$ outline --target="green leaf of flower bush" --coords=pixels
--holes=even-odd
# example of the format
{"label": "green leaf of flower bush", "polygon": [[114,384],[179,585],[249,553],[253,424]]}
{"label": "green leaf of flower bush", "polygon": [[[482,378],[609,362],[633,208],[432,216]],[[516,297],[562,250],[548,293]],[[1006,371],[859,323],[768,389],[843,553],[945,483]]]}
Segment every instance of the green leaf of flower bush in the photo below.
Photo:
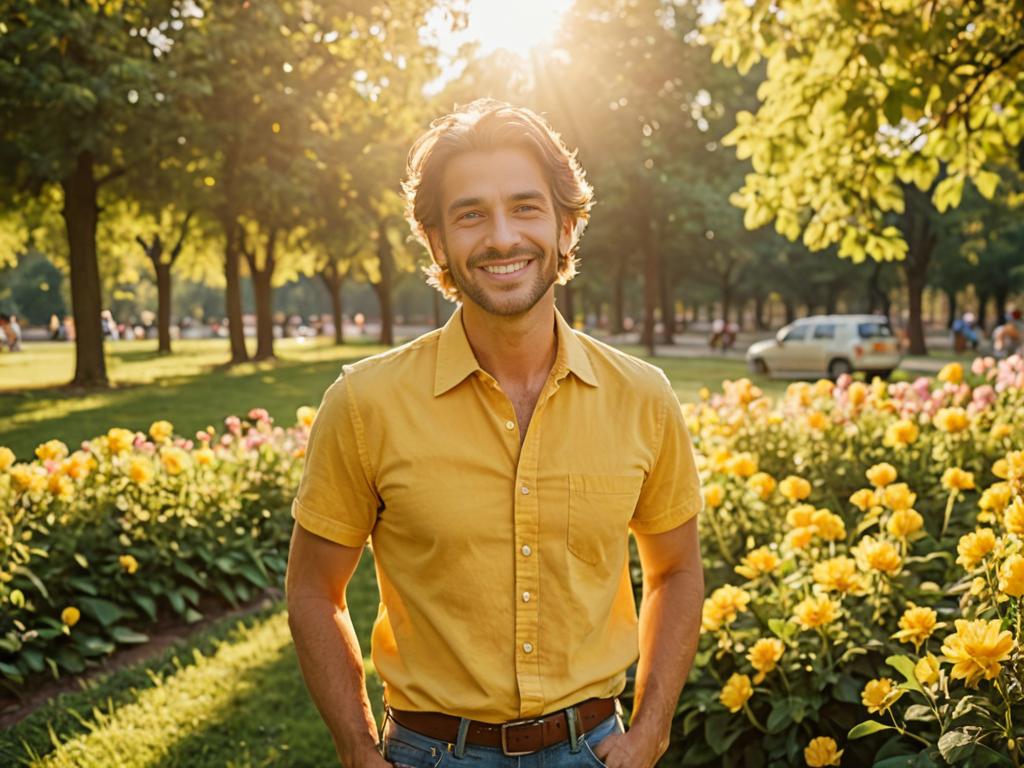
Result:
{"label": "green leaf of flower bush", "polygon": [[894,668],[905,678],[906,682],[902,687],[925,694],[924,690],[916,678],[915,669],[915,663],[909,656],[903,655],[893,655],[886,658],[886,663]]}
{"label": "green leaf of flower bush", "polygon": [[132,593],[132,599],[146,614],[154,622],[157,617],[157,609],[155,600],[151,597],[147,595]]}
{"label": "green leaf of flower bush", "polygon": [[79,601],[83,612],[96,620],[104,627],[108,627],[129,616],[129,613],[119,606],[107,600],[101,598],[87,597],[82,597]]}
{"label": "green leaf of flower bush", "polygon": [[878,721],[870,720],[860,723],[849,730],[847,737],[850,741],[885,730],[894,730],[893,726],[887,725]]}
{"label": "green leaf of flower bush", "polygon": [[67,583],[78,591],[87,595],[94,596],[98,595],[98,590],[94,583],[88,578],[75,576],[67,579]]}
{"label": "green leaf of flower bush", "polygon": [[968,726],[963,728],[946,732],[938,739],[938,747],[943,758],[949,762],[954,763],[964,760],[974,752],[977,740],[982,732],[982,728],[975,726]]}
{"label": "green leaf of flower bush", "polygon": [[118,643],[131,644],[143,643],[148,642],[149,636],[145,634],[137,632],[126,627],[120,626],[116,626],[111,631],[111,635]]}

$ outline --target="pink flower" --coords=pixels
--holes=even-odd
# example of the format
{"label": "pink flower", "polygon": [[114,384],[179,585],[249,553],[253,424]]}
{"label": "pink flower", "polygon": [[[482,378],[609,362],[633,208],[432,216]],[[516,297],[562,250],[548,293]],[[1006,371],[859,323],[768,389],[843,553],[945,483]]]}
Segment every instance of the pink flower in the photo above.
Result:
{"label": "pink flower", "polygon": [[237,436],[240,435],[241,420],[236,416],[230,416],[225,419],[225,424],[227,428],[232,434]]}
{"label": "pink flower", "polygon": [[269,413],[264,408],[254,408],[249,411],[248,416],[249,419],[259,421],[270,421]]}
{"label": "pink flower", "polygon": [[198,430],[195,436],[197,440],[205,444],[211,439],[211,435],[204,430]]}

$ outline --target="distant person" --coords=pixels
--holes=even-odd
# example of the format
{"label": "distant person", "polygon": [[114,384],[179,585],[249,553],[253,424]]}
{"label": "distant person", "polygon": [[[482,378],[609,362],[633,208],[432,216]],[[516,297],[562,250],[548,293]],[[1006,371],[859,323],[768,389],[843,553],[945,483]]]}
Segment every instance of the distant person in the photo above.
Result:
{"label": "distant person", "polygon": [[4,338],[4,343],[11,352],[16,352],[21,350],[21,345],[22,335],[20,326],[15,315],[9,315],[5,313],[0,313],[0,328],[3,332]]}
{"label": "distant person", "polygon": [[66,337],[63,324],[57,314],[52,314],[48,324],[49,336],[50,340],[60,340]]}
{"label": "distant person", "polygon": [[994,354],[996,358],[1006,358],[1021,351],[1024,340],[1024,322],[1021,311],[1015,308],[1011,310],[1006,321],[995,328],[992,334]]}
{"label": "distant person", "polygon": [[362,336],[366,335],[366,330],[365,326],[366,322],[365,317],[360,311],[354,316],[353,321],[357,328],[360,335]]}
{"label": "distant person", "polygon": [[119,340],[119,334],[117,326],[113,319],[112,314],[110,310],[103,310],[101,313],[101,329],[103,338],[110,338],[113,340]]}
{"label": "distant person", "polygon": [[964,351],[969,344],[972,350],[977,351],[979,343],[979,335],[974,313],[967,311],[961,317],[955,320],[951,328],[952,336],[952,343],[954,351],[959,353]]}

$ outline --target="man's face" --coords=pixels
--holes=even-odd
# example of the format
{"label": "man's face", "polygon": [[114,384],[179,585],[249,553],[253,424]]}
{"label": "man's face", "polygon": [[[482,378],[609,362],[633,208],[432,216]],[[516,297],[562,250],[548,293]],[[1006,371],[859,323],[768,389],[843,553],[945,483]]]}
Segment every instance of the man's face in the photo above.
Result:
{"label": "man's face", "polygon": [[446,167],[442,181],[441,209],[442,231],[430,233],[431,244],[440,262],[448,267],[464,303],[471,302],[490,314],[508,317],[526,313],[550,290],[556,279],[559,252],[567,249],[571,240],[571,224],[567,221],[560,227],[547,181],[540,165],[529,152],[514,147],[486,152],[470,152],[456,156]]}

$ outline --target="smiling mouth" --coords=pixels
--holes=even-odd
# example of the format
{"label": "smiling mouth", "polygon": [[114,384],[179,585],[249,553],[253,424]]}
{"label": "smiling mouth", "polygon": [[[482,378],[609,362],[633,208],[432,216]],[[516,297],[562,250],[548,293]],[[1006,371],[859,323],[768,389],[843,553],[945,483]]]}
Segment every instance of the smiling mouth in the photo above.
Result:
{"label": "smiling mouth", "polygon": [[481,269],[483,269],[491,274],[501,275],[517,273],[526,267],[529,263],[529,260],[524,260],[515,263],[504,265],[500,265],[482,266]]}

